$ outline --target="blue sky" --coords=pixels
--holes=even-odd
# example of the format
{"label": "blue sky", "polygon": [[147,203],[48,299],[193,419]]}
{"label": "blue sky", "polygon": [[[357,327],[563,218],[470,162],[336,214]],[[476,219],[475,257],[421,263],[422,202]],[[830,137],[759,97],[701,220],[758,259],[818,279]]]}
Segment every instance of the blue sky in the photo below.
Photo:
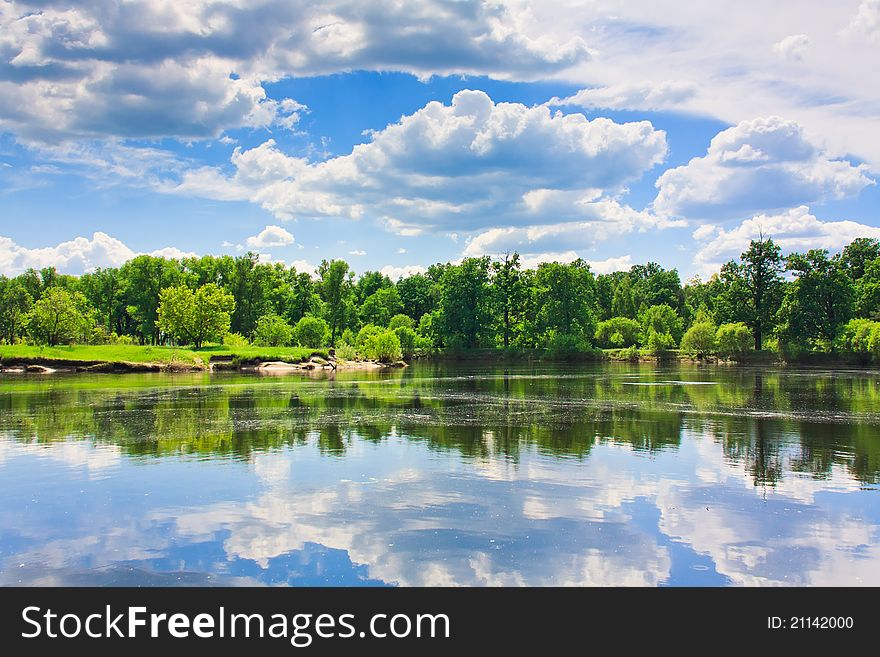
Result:
{"label": "blue sky", "polygon": [[0,1],[0,274],[51,265],[72,273],[118,264],[137,253],[173,255],[256,252],[308,272],[324,258],[346,258],[357,272],[383,270],[394,278],[436,262],[518,250],[529,267],[543,260],[587,259],[600,272],[650,260],[704,277],[741,252],[759,232],[773,236],[788,251],[817,247],[836,250],[857,236],[880,237],[880,95],[870,68],[880,54],[880,0],[774,6],[749,1],[686,9],[682,3],[561,0],[541,3],[420,0],[366,3],[196,0],[184,3],[104,0],[73,3]]}

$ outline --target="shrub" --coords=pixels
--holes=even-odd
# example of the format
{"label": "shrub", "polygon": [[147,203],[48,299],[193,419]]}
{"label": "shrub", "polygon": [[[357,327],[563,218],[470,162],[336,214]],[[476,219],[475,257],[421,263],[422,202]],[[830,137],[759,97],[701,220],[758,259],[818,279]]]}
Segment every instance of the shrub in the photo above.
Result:
{"label": "shrub", "polygon": [[[260,346],[271,347],[284,346],[288,345],[292,342],[294,334],[294,329],[281,317],[275,314],[267,314],[260,317],[257,321],[254,331],[254,344]],[[305,344],[302,346],[315,347],[319,347],[324,345],[324,340],[320,343],[311,344]]]}
{"label": "shrub", "polygon": [[322,319],[310,316],[305,316],[298,321],[293,331],[293,335],[296,342],[299,346],[311,348],[319,348],[325,346],[329,340],[330,332],[329,325]]}
{"label": "shrub", "polygon": [[598,344],[603,347],[628,347],[638,344],[640,331],[640,324],[635,320],[625,317],[614,317],[598,324],[595,334],[595,338]]}
{"label": "shrub", "polygon": [[673,338],[673,347],[681,337],[682,333],[682,321],[674,309],[667,304],[653,305],[646,309],[641,313],[640,320],[644,342],[646,345],[649,335],[652,331],[658,334],[667,334]]}
{"label": "shrub", "polygon": [[701,358],[710,353],[716,352],[717,344],[716,333],[717,329],[713,324],[706,322],[693,324],[684,335],[681,341],[680,350],[686,353],[696,355]]}
{"label": "shrub", "polygon": [[242,347],[247,346],[250,344],[246,337],[238,333],[227,333],[223,339],[223,345],[231,347]]}
{"label": "shrub", "polygon": [[856,353],[866,354],[871,352],[870,341],[872,333],[880,324],[880,323],[865,319],[852,319],[845,325],[839,338],[839,346],[845,351]]}
{"label": "shrub", "polygon": [[371,335],[365,345],[365,350],[367,357],[383,362],[391,362],[399,360],[402,356],[402,353],[400,340],[395,332],[388,330]]}
{"label": "shrub", "polygon": [[390,330],[395,330],[398,328],[404,327],[415,330],[415,321],[406,314],[400,313],[393,316],[390,320],[388,326]]}
{"label": "shrub", "polygon": [[664,355],[668,350],[675,347],[675,340],[670,333],[657,331],[650,328],[645,343],[645,345],[649,352],[656,356]]}
{"label": "shrub", "polygon": [[356,360],[358,356],[358,353],[356,348],[348,342],[340,341],[335,348],[336,358],[343,360]]}
{"label": "shrub", "polygon": [[723,324],[717,330],[716,336],[719,353],[724,356],[736,359],[740,358],[751,349],[754,341],[751,332],[747,326],[740,322]]}
{"label": "shrub", "polygon": [[550,330],[546,337],[546,343],[547,355],[553,358],[570,358],[580,354],[586,353],[592,350],[589,342],[579,336],[565,333],[559,333],[554,330]]}
{"label": "shrub", "polygon": [[367,324],[361,328],[356,337],[355,342],[356,346],[363,347],[368,343],[371,338],[383,332],[385,330],[380,327],[373,324]]}
{"label": "shrub", "polygon": [[417,335],[411,327],[405,326],[400,326],[393,330],[399,340],[402,354],[404,358],[411,358],[415,351],[417,338]]}

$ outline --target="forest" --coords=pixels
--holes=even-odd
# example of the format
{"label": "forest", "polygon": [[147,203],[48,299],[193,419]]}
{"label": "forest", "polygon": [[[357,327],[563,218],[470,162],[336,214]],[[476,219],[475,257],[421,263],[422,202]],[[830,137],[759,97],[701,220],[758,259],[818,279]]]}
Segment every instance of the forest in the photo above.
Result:
{"label": "forest", "polygon": [[323,260],[314,275],[277,263],[261,263],[255,253],[173,259],[141,255],[116,268],[100,268],[76,277],[52,269],[30,269],[12,278],[0,276],[0,344],[57,345],[73,344],[186,345],[199,349],[211,344],[276,346],[333,347],[341,357],[386,360],[423,355],[496,350],[501,353],[536,353],[559,358],[607,354],[623,359],[678,353],[701,358],[713,356],[744,360],[755,354],[773,354],[790,361],[815,353],[850,354],[861,362],[880,361],[880,248],[877,239],[857,238],[836,254],[818,248],[785,256],[772,238],[761,238],[705,281],[695,276],[682,284],[678,271],[650,262],[608,274],[595,274],[584,260],[542,263],[536,269],[524,269],[516,252],[497,258],[466,258],[457,263],[438,264],[395,281],[375,270],[357,275],[345,260]]}

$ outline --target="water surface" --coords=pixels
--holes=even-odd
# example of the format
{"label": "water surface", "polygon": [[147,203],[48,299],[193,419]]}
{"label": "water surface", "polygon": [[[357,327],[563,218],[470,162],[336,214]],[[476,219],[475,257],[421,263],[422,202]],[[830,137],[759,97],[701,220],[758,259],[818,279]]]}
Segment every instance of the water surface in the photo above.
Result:
{"label": "water surface", "polygon": [[880,585],[880,377],[872,372],[644,365],[483,367],[418,365],[390,373],[342,372],[337,376],[143,375],[10,376],[0,380],[0,585],[149,585]]}

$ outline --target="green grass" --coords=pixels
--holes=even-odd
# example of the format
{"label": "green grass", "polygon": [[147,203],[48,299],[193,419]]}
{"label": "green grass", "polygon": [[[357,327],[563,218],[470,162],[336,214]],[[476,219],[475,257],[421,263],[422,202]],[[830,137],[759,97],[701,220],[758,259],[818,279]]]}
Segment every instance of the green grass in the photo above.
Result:
{"label": "green grass", "polygon": [[20,345],[0,345],[0,362],[18,360],[47,359],[65,361],[128,362],[141,363],[176,363],[192,365],[205,364],[213,357],[226,358],[236,358],[240,360],[274,360],[297,362],[306,359],[314,353],[327,357],[327,349],[315,349],[299,347],[258,347],[254,346],[234,347],[214,345],[197,350],[178,347],[127,345],[79,345],[50,347],[46,346]]}

